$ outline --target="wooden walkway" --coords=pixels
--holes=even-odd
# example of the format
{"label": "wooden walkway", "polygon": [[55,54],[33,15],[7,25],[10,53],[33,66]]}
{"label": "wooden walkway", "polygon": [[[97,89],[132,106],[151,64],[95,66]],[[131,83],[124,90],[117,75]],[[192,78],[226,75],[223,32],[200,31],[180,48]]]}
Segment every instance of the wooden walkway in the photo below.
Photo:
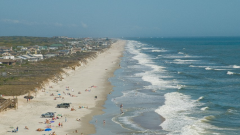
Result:
{"label": "wooden walkway", "polygon": [[18,107],[18,99],[17,98],[9,99],[0,98],[0,112],[5,111],[9,108],[13,108],[17,109]]}

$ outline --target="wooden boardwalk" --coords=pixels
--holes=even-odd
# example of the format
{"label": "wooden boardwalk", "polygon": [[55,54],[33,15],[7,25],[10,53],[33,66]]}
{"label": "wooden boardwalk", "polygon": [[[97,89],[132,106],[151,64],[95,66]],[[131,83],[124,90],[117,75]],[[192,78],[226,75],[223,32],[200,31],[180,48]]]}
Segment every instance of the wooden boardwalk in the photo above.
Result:
{"label": "wooden boardwalk", "polygon": [[13,108],[17,109],[18,107],[18,99],[16,98],[11,99],[9,98],[10,99],[5,99],[0,97],[0,112],[5,111],[9,108]]}

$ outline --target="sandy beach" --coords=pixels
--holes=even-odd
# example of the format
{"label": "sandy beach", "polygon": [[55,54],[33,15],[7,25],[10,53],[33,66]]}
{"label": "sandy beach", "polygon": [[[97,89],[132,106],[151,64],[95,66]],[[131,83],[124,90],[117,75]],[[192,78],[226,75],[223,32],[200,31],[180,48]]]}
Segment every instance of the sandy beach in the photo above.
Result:
{"label": "sandy beach", "polygon": [[[35,94],[32,95],[37,97],[33,98],[35,99],[28,101],[22,97],[25,95],[19,96],[18,95],[19,105],[17,110],[11,109],[5,112],[0,112],[0,135],[12,134],[12,130],[16,129],[18,126],[18,135],[38,135],[49,134],[54,131],[55,131],[57,135],[66,135],[79,134],[83,133],[84,135],[91,134],[95,132],[95,127],[88,122],[92,119],[92,116],[102,114],[103,106],[108,94],[112,91],[112,87],[108,79],[109,77],[113,76],[114,71],[119,68],[119,64],[122,53],[124,49],[125,41],[119,40],[111,46],[108,50],[102,53],[98,54],[98,57],[89,61],[87,64],[83,64],[75,70],[67,70],[70,76],[64,76],[63,80],[56,83],[51,82],[45,85],[45,91],[40,90]],[[46,120],[53,121],[48,118],[42,118],[41,115],[47,112],[56,112],[55,115],[63,115],[50,124],[45,124]],[[61,103],[71,103],[69,108],[57,108],[56,106]],[[51,131],[35,131],[39,128],[41,129],[45,129],[49,127],[53,130]],[[71,107],[75,109],[74,111],[71,111]],[[59,122],[63,126],[58,126]],[[26,125],[29,129],[24,129]],[[75,120],[80,118],[80,121]],[[50,96],[52,94],[55,96]],[[97,121],[102,123],[102,121]],[[94,97],[97,96],[97,99]]]}

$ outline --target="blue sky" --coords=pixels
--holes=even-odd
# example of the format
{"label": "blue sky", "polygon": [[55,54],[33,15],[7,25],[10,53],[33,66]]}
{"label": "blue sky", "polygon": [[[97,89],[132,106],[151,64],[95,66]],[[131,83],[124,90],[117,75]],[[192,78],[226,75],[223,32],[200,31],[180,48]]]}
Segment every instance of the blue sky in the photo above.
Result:
{"label": "blue sky", "polygon": [[58,36],[81,37],[167,37],[212,36],[240,36],[240,0],[0,0],[0,36],[38,36],[47,37]]}

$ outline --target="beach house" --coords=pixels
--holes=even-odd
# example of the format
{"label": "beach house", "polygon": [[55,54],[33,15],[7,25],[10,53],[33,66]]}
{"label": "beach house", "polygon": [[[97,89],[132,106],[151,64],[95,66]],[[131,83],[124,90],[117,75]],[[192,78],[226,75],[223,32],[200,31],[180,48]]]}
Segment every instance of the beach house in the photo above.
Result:
{"label": "beach house", "polygon": [[48,47],[48,48],[52,50],[55,50],[65,47],[63,44],[53,44]]}

